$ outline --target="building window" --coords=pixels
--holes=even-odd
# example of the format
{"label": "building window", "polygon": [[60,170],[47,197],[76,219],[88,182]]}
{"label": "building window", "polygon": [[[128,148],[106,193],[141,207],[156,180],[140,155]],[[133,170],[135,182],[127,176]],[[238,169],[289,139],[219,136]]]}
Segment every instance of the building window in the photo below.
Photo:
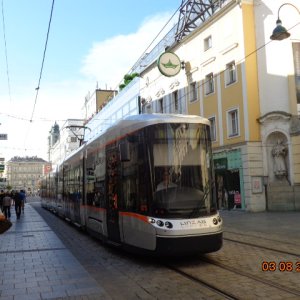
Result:
{"label": "building window", "polygon": [[159,113],[163,113],[163,98],[162,98],[158,100],[158,106],[159,104],[158,111]]}
{"label": "building window", "polygon": [[178,104],[178,100],[179,102],[178,97],[178,91],[174,91],[172,94],[172,98],[174,106],[174,112],[177,113],[178,113],[178,106],[179,108]]}
{"label": "building window", "polygon": [[70,137],[70,141],[73,143],[77,142],[77,137]]}
{"label": "building window", "polygon": [[216,119],[215,117],[211,117],[209,118],[210,124],[210,131],[211,139],[212,141],[216,141]]}
{"label": "building window", "polygon": [[226,85],[229,85],[235,82],[236,82],[236,77],[237,79],[236,72],[236,66],[234,61],[229,63],[226,66],[226,74],[225,72],[226,76],[225,75],[226,79]]}
{"label": "building window", "polygon": [[208,37],[204,39],[204,51],[206,51],[212,47],[212,38],[213,37],[209,36]]}
{"label": "building window", "polygon": [[197,99],[197,86],[196,82],[192,82],[191,84],[190,82],[189,89],[190,102],[196,101]]}
{"label": "building window", "polygon": [[231,137],[239,135],[239,124],[238,113],[238,109],[234,109],[229,111],[228,112],[228,116],[227,114],[228,120],[228,136]]}
{"label": "building window", "polygon": [[214,80],[213,73],[209,73],[211,74],[206,75],[205,80],[205,93],[206,95],[210,94],[214,92]]}
{"label": "building window", "polygon": [[146,113],[152,113],[152,109],[151,104],[149,104],[145,106]]}

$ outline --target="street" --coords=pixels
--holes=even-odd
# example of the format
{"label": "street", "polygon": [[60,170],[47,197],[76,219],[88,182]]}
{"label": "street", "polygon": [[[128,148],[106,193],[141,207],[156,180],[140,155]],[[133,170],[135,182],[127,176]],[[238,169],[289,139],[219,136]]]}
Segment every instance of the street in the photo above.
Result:
{"label": "street", "polygon": [[[7,299],[204,299],[300,299],[300,239],[298,231],[300,213],[249,213],[234,211],[221,211],[225,224],[223,248],[217,252],[198,256],[169,259],[158,259],[134,255],[105,245],[40,206],[39,198],[29,198],[19,224],[14,224],[11,230],[0,236],[0,299]],[[43,259],[51,262],[28,260],[28,255],[40,257],[43,252]],[[51,255],[63,258],[59,264]],[[19,241],[13,236],[21,233]],[[52,272],[44,268],[51,265]],[[69,270],[78,271],[78,276]],[[10,241],[5,247],[5,241]],[[23,284],[19,285],[22,277]],[[52,236],[47,238],[43,234]],[[15,258],[18,253],[19,259]]]}

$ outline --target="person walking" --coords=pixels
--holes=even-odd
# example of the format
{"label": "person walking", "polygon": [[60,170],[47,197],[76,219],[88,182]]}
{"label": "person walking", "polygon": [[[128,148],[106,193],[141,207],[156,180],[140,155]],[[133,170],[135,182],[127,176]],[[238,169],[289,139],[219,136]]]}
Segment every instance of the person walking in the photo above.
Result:
{"label": "person walking", "polygon": [[3,206],[4,214],[6,218],[6,219],[10,219],[11,215],[10,209],[11,207],[12,199],[8,193],[6,193],[3,199]]}
{"label": "person walking", "polygon": [[1,190],[0,195],[0,211],[4,212],[3,211],[3,199],[5,195],[4,190]]}
{"label": "person walking", "polygon": [[19,196],[21,200],[21,205],[22,211],[24,214],[25,201],[26,203],[26,197],[25,190],[20,190]]}
{"label": "person walking", "polygon": [[20,219],[21,212],[22,206],[22,202],[20,194],[21,193],[16,191],[15,196],[14,194],[15,210],[17,218],[18,219]]}

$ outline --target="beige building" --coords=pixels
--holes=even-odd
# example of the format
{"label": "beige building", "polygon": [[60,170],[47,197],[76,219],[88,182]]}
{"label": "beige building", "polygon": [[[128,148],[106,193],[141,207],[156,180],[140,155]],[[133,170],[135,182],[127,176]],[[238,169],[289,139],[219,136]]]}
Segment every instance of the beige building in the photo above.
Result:
{"label": "beige building", "polygon": [[7,185],[11,186],[13,190],[17,190],[24,189],[28,193],[37,193],[39,189],[40,180],[42,176],[49,172],[51,169],[51,165],[46,161],[42,159],[35,156],[33,157],[19,157],[17,156],[12,158],[6,163],[7,169]]}

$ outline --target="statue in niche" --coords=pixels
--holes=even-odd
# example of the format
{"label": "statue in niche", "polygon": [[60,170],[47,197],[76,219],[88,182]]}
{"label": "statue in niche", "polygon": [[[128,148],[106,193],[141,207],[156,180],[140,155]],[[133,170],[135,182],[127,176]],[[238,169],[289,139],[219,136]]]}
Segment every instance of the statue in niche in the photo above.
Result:
{"label": "statue in niche", "polygon": [[281,178],[287,175],[287,171],[286,167],[285,158],[287,154],[288,149],[287,149],[286,145],[284,145],[282,140],[277,140],[277,143],[273,148],[271,153],[274,159],[274,173],[277,178]]}

